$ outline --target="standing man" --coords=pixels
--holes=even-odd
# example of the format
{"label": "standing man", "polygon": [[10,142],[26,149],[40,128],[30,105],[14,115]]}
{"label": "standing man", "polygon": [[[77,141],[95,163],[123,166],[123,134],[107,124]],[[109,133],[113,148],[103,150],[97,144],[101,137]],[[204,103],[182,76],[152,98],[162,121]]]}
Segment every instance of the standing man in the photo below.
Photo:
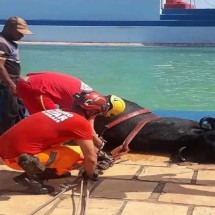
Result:
{"label": "standing man", "polygon": [[10,17],[5,23],[4,27],[0,35],[0,135],[22,119],[24,118],[25,108],[22,102],[16,95],[16,84],[19,78],[21,70],[20,65],[20,58],[18,46],[15,41],[21,40],[24,35],[33,34],[28,28],[28,26],[25,20],[19,17]]}

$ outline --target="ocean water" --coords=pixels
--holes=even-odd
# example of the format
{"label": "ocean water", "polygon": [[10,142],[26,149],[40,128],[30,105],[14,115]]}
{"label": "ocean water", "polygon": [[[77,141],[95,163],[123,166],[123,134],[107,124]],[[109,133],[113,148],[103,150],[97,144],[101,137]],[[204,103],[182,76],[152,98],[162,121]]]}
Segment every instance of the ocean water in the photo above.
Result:
{"label": "ocean water", "polygon": [[52,70],[73,75],[78,77],[95,89],[106,95],[109,94],[114,94],[137,103],[144,107],[155,109],[167,110],[206,111],[215,111],[215,60],[215,47],[173,47],[115,46],[85,46],[63,45],[25,45],[21,44],[20,47],[22,71],[23,75],[29,72]]}

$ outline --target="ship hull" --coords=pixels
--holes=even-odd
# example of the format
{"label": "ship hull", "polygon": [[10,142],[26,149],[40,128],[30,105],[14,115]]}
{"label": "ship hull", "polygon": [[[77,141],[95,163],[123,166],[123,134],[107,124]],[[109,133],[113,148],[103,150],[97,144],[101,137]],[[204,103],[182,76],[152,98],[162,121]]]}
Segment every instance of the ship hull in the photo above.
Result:
{"label": "ship hull", "polygon": [[162,9],[164,1],[156,0],[151,1],[147,0],[93,0],[75,0],[71,1],[65,0],[45,0],[33,0],[29,1],[25,0],[2,0],[1,4],[0,25],[0,30],[3,26],[5,21],[8,17],[16,15],[24,18],[35,35],[25,36],[24,40],[30,42],[62,42],[85,43],[131,43],[154,44],[185,44],[210,45],[215,44],[215,9]]}

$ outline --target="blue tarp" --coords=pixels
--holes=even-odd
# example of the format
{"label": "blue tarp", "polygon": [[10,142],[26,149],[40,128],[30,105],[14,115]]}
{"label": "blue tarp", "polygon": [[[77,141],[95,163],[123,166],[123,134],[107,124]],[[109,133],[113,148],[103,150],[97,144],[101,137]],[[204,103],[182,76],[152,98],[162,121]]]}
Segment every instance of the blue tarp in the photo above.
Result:
{"label": "blue tarp", "polygon": [[213,117],[215,118],[215,111],[188,111],[172,110],[154,110],[153,112],[156,114],[160,116],[167,117],[177,117],[186,119],[190,119],[198,121],[203,117],[204,117],[208,116]]}

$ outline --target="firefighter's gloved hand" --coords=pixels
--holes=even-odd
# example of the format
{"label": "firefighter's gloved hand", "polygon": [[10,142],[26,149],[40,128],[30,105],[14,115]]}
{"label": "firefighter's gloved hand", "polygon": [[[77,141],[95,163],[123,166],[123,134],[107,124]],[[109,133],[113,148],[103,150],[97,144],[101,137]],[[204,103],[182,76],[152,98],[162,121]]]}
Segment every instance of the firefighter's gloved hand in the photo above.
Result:
{"label": "firefighter's gloved hand", "polygon": [[94,172],[92,177],[89,177],[86,172],[87,171],[83,171],[83,170],[79,172],[79,176],[80,175],[86,180],[91,179],[89,180],[97,181],[99,177],[100,174],[101,176],[102,172],[100,170],[96,169]]}
{"label": "firefighter's gloved hand", "polygon": [[114,160],[112,156],[107,154],[108,153],[103,152],[105,151],[100,150],[98,153],[97,166],[98,169],[101,170],[105,170],[112,166],[113,166],[114,162]]}
{"label": "firefighter's gloved hand", "polygon": [[98,156],[97,160],[99,161],[103,161],[103,160],[111,162],[115,161],[114,160],[112,156],[107,154],[107,153],[101,150],[100,150],[97,155]]}
{"label": "firefighter's gloved hand", "polygon": [[110,163],[106,161],[99,161],[97,164],[97,168],[100,170],[106,170],[113,165],[110,165]]}

